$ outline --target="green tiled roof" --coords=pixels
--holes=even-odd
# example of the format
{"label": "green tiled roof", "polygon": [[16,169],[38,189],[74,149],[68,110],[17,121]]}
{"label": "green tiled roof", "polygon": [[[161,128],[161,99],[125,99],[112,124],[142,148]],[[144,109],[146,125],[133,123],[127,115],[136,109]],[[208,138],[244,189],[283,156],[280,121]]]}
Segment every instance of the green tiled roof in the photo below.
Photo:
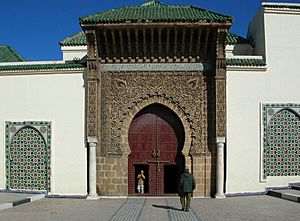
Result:
{"label": "green tiled roof", "polygon": [[157,22],[202,22],[200,21],[209,22],[232,22],[232,17],[204,9],[193,6],[183,6],[167,5],[160,2],[156,0],[152,0],[145,3],[141,5],[135,6],[125,6],[114,9],[91,15],[86,17],[80,18],[80,24],[113,23],[138,22],[140,23]]}
{"label": "green tiled roof", "polygon": [[77,69],[84,68],[84,65],[77,63],[59,63],[57,64],[33,64],[15,65],[10,65],[0,66],[0,72],[11,71],[26,71],[43,70],[52,70],[71,69]]}
{"label": "green tiled roof", "polygon": [[21,62],[25,60],[12,48],[13,47],[8,46],[0,46],[0,62]]}
{"label": "green tiled roof", "polygon": [[80,32],[70,37],[59,42],[60,45],[63,46],[83,46],[87,45],[86,37],[83,31]]}
{"label": "green tiled roof", "polygon": [[226,65],[229,66],[242,66],[259,67],[266,66],[266,62],[265,59],[246,58],[227,58],[226,61]]}
{"label": "green tiled roof", "polygon": [[251,42],[249,40],[242,37],[231,32],[228,32],[227,36],[226,37],[226,44],[232,45],[237,44],[246,44]]}
{"label": "green tiled roof", "polygon": [[[87,44],[86,37],[83,31],[72,36],[61,41],[60,40],[60,45],[63,46],[86,46]],[[249,43],[249,40],[242,37],[233,33],[229,32],[227,35],[226,40],[226,44],[232,45],[237,44],[244,44]]]}

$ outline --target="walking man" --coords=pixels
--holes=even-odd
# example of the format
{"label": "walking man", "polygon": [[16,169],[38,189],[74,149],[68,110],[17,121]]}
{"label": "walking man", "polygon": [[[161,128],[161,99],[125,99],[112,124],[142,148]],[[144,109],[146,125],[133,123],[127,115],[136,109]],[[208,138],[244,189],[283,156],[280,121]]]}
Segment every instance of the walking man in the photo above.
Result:
{"label": "walking man", "polygon": [[196,186],[195,180],[193,176],[190,174],[189,169],[190,168],[186,168],[184,172],[181,174],[180,185],[180,199],[182,207],[182,210],[188,212],[190,208],[191,199],[192,193]]}

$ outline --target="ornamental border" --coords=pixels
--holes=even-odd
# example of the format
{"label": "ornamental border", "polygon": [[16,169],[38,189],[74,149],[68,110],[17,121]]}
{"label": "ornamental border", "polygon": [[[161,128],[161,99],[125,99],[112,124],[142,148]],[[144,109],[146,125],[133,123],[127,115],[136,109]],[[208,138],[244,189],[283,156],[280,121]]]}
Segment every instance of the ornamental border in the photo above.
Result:
{"label": "ornamental border", "polygon": [[[10,190],[10,147],[12,138],[22,129],[28,127],[34,128],[41,135],[45,142],[47,151],[46,154],[47,154],[46,158],[47,168],[46,166],[47,178],[46,191],[49,192],[51,191],[51,122],[43,121],[21,121],[17,122],[5,121],[5,155],[6,175],[6,188]],[[26,191],[28,190],[23,190]]]}
{"label": "ornamental border", "polygon": [[268,125],[272,118],[272,117],[278,113],[283,110],[287,110],[291,111],[300,117],[300,104],[298,103],[274,103],[276,102],[272,103],[267,102],[269,103],[261,103],[261,126],[262,130],[261,133],[261,137],[260,166],[260,182],[266,182],[267,180],[267,176],[264,171],[264,151],[268,145],[267,141]]}

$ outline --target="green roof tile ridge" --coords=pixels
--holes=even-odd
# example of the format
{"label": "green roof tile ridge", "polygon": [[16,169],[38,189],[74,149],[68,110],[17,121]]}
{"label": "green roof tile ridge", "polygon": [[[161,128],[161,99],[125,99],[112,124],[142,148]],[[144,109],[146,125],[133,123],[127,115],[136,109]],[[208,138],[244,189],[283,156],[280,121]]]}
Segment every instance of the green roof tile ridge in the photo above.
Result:
{"label": "green roof tile ridge", "polygon": [[166,22],[183,21],[187,22],[198,21],[210,21],[225,22],[230,21],[232,23],[233,17],[219,13],[209,10],[200,8],[195,6],[166,5],[155,0],[156,1],[147,2],[141,5],[131,6],[124,6],[106,11],[93,14],[79,19],[81,24],[102,23],[130,22],[144,22],[148,21],[157,22],[163,21]]}
{"label": "green roof tile ridge", "polygon": [[9,65],[0,66],[0,71],[17,71],[34,70],[52,70],[69,69],[73,69],[84,68],[84,66],[83,64],[75,63],[69,62],[71,63],[65,63],[47,64],[35,64]]}
{"label": "green roof tile ridge", "polygon": [[15,55],[20,62],[25,61],[25,60],[15,49],[10,46],[7,46],[10,51]]}
{"label": "green roof tile ridge", "polygon": [[233,16],[226,15],[221,13],[217,12],[207,9],[202,8],[195,6],[190,6],[188,7],[195,8],[196,9],[205,11],[213,14],[218,15],[222,17],[226,17],[232,21],[233,20]]}
{"label": "green roof tile ridge", "polygon": [[1,47],[0,45],[0,62],[21,62],[25,61],[23,57],[20,55],[18,53],[15,49],[10,46],[6,45],[2,45]]}
{"label": "green roof tile ridge", "polygon": [[167,5],[163,3],[156,0],[151,0],[147,2],[146,2],[139,6],[147,7],[152,6],[158,6],[163,7],[167,6]]}
{"label": "green roof tile ridge", "polygon": [[229,66],[237,66],[260,67],[266,66],[266,60],[263,58],[227,58],[226,61],[226,65]]}
{"label": "green roof tile ridge", "polygon": [[225,40],[227,44],[233,45],[236,44],[249,44],[250,42],[249,40],[243,37],[231,32],[228,32]]}
{"label": "green roof tile ridge", "polygon": [[60,46],[83,46],[87,45],[86,37],[84,32],[82,31],[80,32],[75,34],[59,42]]}

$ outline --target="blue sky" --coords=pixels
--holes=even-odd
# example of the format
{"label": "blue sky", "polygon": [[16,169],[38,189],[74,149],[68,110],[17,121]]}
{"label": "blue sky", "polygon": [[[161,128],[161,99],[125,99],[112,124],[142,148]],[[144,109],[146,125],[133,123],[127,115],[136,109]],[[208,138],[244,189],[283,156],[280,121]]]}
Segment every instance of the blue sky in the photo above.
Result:
{"label": "blue sky", "polygon": [[[91,14],[126,5],[136,5],[144,3],[149,0],[55,0],[27,0],[21,1],[12,0],[1,2],[1,11],[0,16],[1,22],[0,41],[0,45],[9,45],[13,47],[27,60],[61,60],[62,56],[58,42],[80,31],[79,21],[79,17],[83,17]],[[211,10],[228,15],[233,16],[234,20],[231,31],[242,36],[246,36],[248,24],[261,4],[261,0],[161,0],[163,3],[175,5],[192,5]],[[293,2],[300,3],[300,0],[281,0],[285,2]],[[271,0],[273,2],[278,0]]]}

